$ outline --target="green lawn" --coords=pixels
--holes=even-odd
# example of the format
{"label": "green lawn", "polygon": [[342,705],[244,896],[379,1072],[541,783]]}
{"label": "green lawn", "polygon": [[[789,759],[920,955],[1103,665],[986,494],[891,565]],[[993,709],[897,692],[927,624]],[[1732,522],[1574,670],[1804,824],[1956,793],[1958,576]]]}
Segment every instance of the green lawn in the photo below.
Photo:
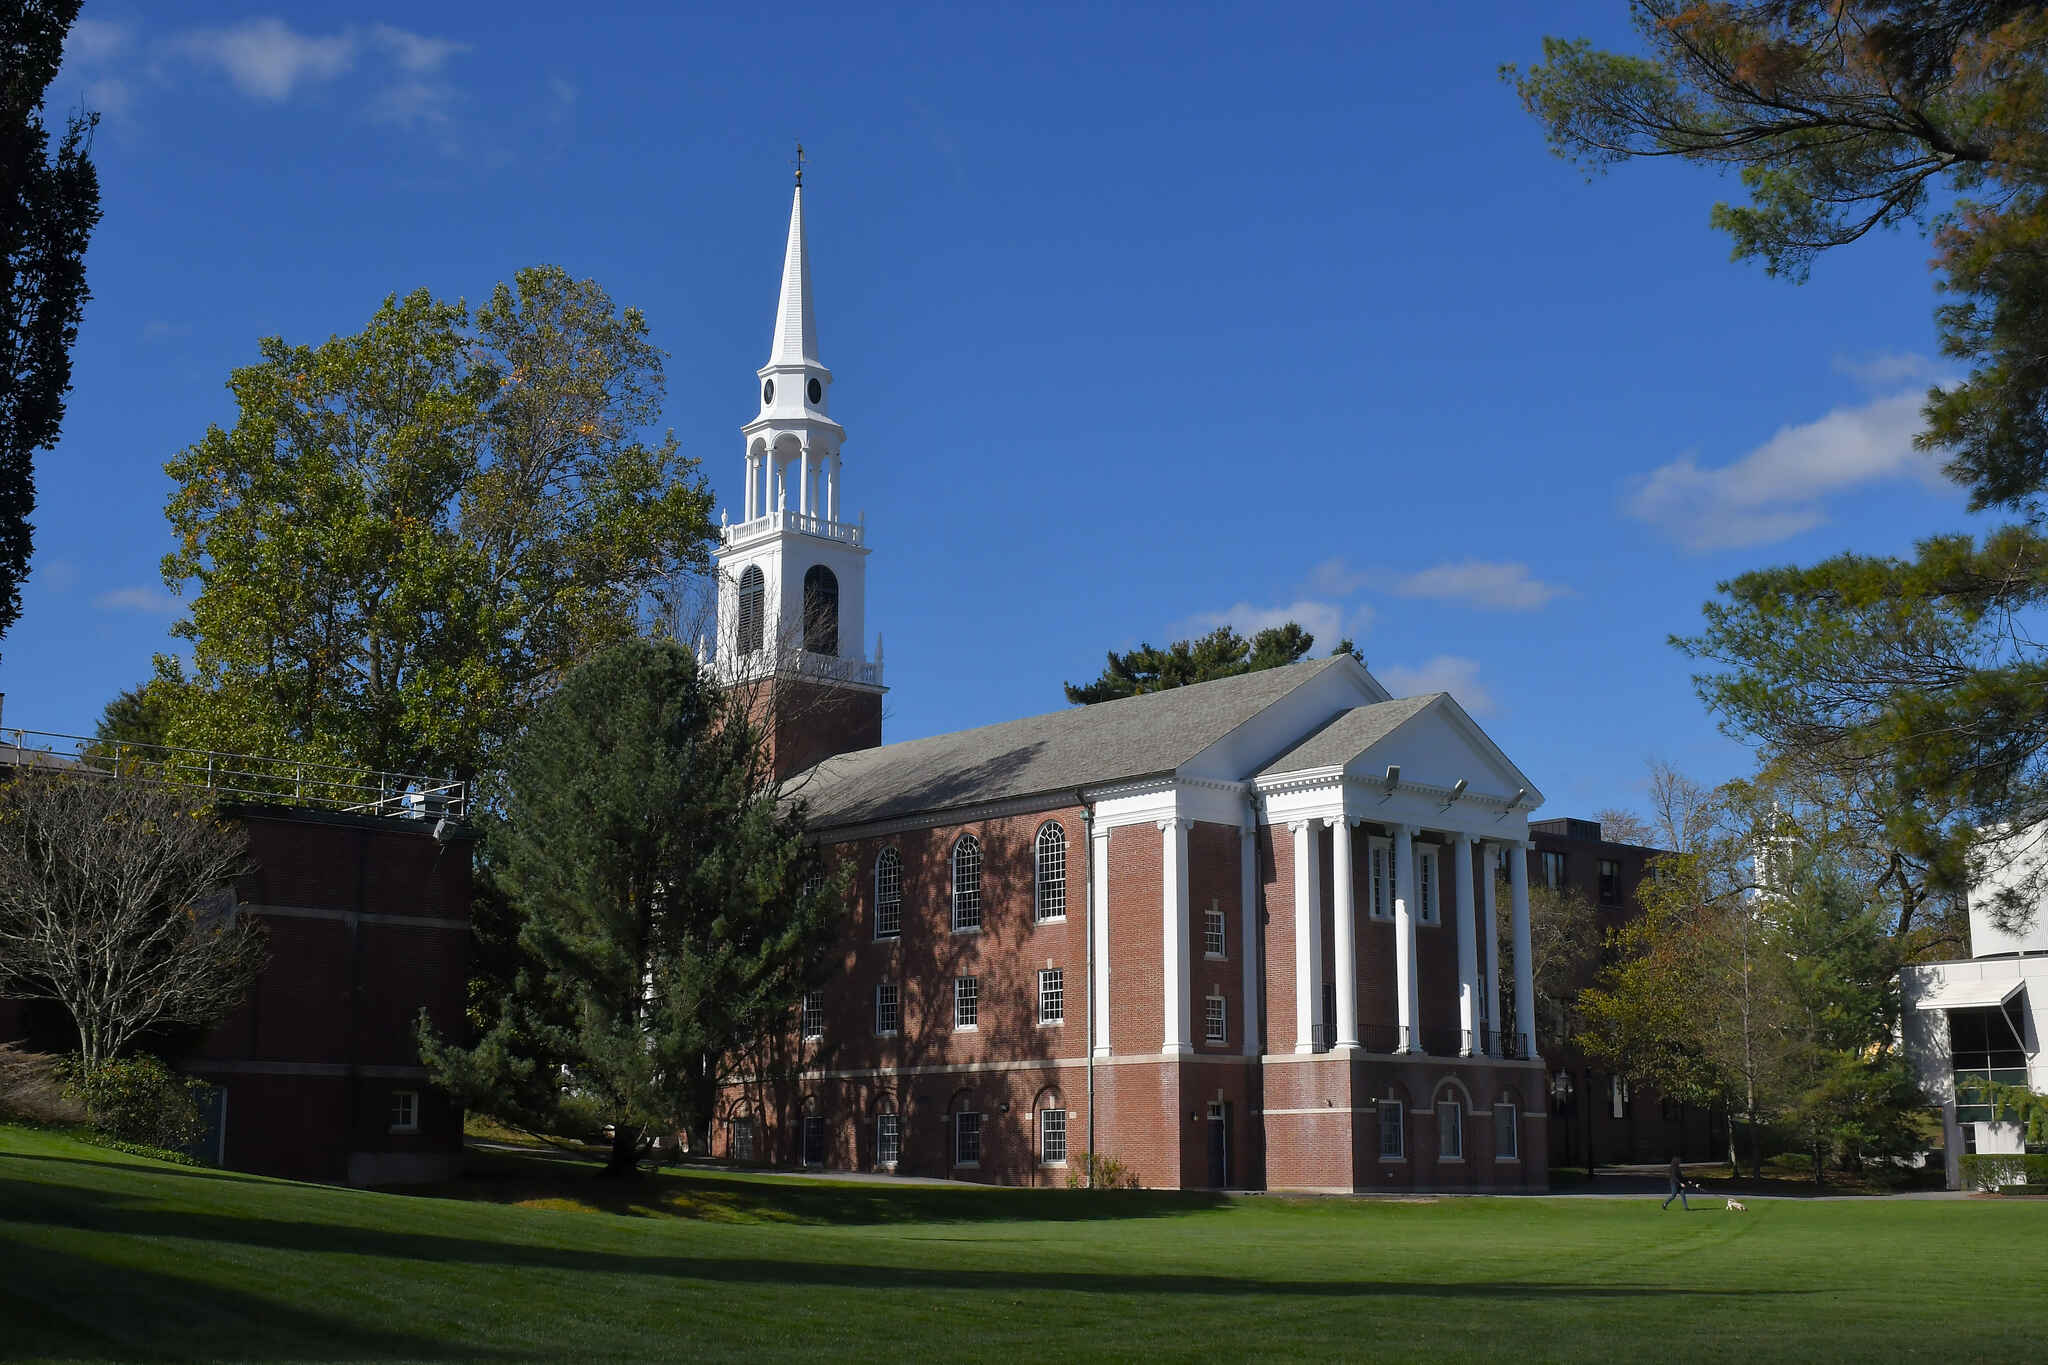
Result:
{"label": "green lawn", "polygon": [[2048,1337],[2048,1206],[2033,1202],[1756,1201],[1749,1214],[1660,1212],[1655,1201],[1552,1199],[1385,1202],[882,1187],[707,1174],[664,1175],[608,1212],[531,1206],[590,1196],[582,1168],[507,1157],[455,1199],[384,1195],[261,1180],[129,1158],[48,1134],[0,1126],[0,1359],[702,1358],[775,1353],[899,1360],[947,1355],[1040,1362],[1072,1355],[1236,1359],[1258,1353],[1386,1358],[1844,1359],[2015,1360],[2038,1358]]}

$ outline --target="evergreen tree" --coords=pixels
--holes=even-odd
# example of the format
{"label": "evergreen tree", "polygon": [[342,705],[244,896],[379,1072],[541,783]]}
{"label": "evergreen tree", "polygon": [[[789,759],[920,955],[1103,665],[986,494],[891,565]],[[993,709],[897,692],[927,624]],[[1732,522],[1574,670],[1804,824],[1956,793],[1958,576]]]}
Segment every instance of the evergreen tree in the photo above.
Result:
{"label": "evergreen tree", "polygon": [[844,892],[843,878],[827,878],[821,853],[805,838],[801,810],[779,800],[765,772],[760,739],[743,713],[683,649],[669,643],[628,642],[578,667],[540,708],[510,756],[504,819],[491,830],[494,879],[518,925],[519,969],[473,1048],[441,1041],[422,1023],[422,1050],[438,1082],[466,1100],[543,1130],[558,1130],[568,1115],[587,1114],[614,1132],[609,1174],[629,1175],[644,1144],[662,1133],[706,1132],[732,1057],[762,1036],[787,1027],[804,990],[821,980]]}
{"label": "evergreen tree", "polygon": [[[1127,653],[1108,652],[1105,670],[1097,679],[1085,684],[1064,683],[1066,699],[1073,704],[1093,704],[1288,665],[1305,657],[1314,646],[1314,636],[1294,621],[1261,630],[1248,640],[1225,624],[1203,637],[1176,641],[1161,649],[1146,643]],[[1345,638],[1330,653],[1359,655],[1352,641]]]}

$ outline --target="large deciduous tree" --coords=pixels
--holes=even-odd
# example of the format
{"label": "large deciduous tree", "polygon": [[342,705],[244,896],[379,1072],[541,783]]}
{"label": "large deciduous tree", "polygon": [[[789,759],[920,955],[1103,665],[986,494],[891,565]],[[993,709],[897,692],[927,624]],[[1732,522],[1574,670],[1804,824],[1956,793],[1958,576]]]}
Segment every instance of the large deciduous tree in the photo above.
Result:
{"label": "large deciduous tree", "polygon": [[[1066,699],[1073,704],[1091,704],[1254,672],[1297,662],[1313,648],[1315,637],[1294,621],[1261,630],[1248,639],[1225,625],[1202,637],[1176,641],[1163,648],[1146,643],[1127,653],[1108,651],[1105,670],[1097,679],[1084,684],[1064,683]],[[1332,655],[1357,653],[1352,641],[1345,638],[1331,651]]]}
{"label": "large deciduous tree", "polygon": [[27,575],[33,546],[30,520],[35,507],[34,453],[55,445],[71,384],[71,352],[88,295],[83,257],[101,213],[97,175],[88,151],[98,115],[79,111],[67,119],[53,149],[44,116],[44,96],[60,65],[65,39],[78,13],[81,0],[0,0],[0,247],[0,425],[0,637],[12,627],[20,611],[20,585]]}
{"label": "large deciduous tree", "polygon": [[629,1174],[646,1140],[667,1132],[705,1133],[735,1055],[767,1033],[792,1026],[795,1005],[824,972],[844,892],[843,876],[828,878],[821,853],[804,835],[801,808],[779,797],[765,767],[763,747],[742,706],[676,645],[635,641],[616,646],[573,671],[540,707],[510,756],[504,813],[490,833],[495,880],[516,923],[522,962],[473,1048],[437,1039],[422,1021],[422,1050],[439,1081],[465,1099],[543,1131],[559,1130],[564,1109],[590,1112],[613,1131],[612,1174]]}
{"label": "large deciduous tree", "polygon": [[[1875,848],[1933,891],[1952,893],[1967,880],[1982,826],[2033,826],[2048,815],[2048,661],[2025,622],[2048,597],[2048,545],[2040,532],[2048,459],[2048,171],[2048,7],[2009,0],[1751,0],[1747,3],[1634,0],[1642,52],[1601,52],[1587,42],[1546,39],[1543,63],[1506,73],[1559,152],[1594,170],[1641,157],[1674,157],[1739,172],[1747,200],[1713,209],[1739,257],[1800,280],[1820,255],[1879,228],[1910,227],[1933,236],[1942,349],[1969,371],[1962,381],[1929,391],[1922,446],[1946,454],[1948,475],[1970,491],[1972,508],[2021,512],[2024,523],[1985,536],[1936,536],[1907,559],[1844,554],[1811,567],[1762,570],[1722,584],[1703,631],[1679,643],[1708,666],[1698,680],[1702,698],[1771,759],[1855,793]],[[2008,919],[2024,919],[2046,886],[2015,886],[2001,908]]]}
{"label": "large deciduous tree", "polygon": [[522,270],[474,313],[421,292],[387,299],[364,331],[310,347],[267,338],[258,361],[230,377],[239,413],[166,465],[178,487],[167,508],[179,547],[163,561],[166,582],[187,590],[192,612],[175,630],[193,644],[191,674],[160,658],[170,740],[177,744],[333,760],[378,770],[490,774],[538,701],[572,665],[636,634],[684,577],[708,565],[710,496],[694,461],[681,456],[672,435],[650,444],[639,433],[659,415],[663,362],[638,311],[618,308],[597,284],[548,266]]}
{"label": "large deciduous tree", "polygon": [[68,1012],[78,1031],[83,1069],[89,1074],[155,1029],[210,1026],[240,1002],[264,963],[263,933],[253,921],[235,913],[234,880],[247,869],[246,832],[214,814],[205,792],[83,771],[35,769],[0,783],[0,997],[54,1000]]}

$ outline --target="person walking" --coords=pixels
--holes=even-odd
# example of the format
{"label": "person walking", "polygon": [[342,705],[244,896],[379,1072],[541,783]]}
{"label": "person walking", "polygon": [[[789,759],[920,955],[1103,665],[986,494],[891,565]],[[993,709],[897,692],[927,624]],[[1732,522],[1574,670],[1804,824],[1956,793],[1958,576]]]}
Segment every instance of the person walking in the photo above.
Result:
{"label": "person walking", "polygon": [[1681,1160],[1679,1156],[1674,1154],[1669,1164],[1670,1193],[1660,1206],[1660,1211],[1667,1208],[1673,1198],[1677,1198],[1681,1203],[1682,1210],[1689,1213],[1689,1204],[1686,1199],[1686,1193]]}

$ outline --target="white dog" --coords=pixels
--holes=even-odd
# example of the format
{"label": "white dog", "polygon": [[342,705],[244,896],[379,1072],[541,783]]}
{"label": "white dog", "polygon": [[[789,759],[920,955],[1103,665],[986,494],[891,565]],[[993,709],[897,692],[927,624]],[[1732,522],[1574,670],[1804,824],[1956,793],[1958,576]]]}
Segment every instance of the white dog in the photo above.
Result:
{"label": "white dog", "polygon": [[1735,1199],[1726,1199],[1726,1211],[1741,1213],[1747,1212],[1747,1206],[1742,1202]]}

